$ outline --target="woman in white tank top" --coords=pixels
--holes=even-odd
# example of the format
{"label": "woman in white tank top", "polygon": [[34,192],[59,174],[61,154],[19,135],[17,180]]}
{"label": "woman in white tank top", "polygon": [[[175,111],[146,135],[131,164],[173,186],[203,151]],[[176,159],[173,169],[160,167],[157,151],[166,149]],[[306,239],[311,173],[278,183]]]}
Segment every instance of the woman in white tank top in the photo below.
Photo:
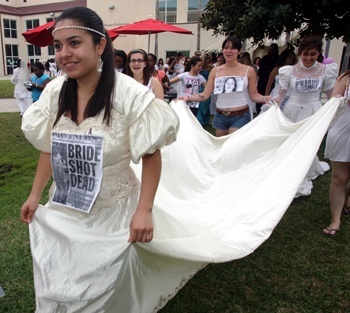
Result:
{"label": "woman in white tank top", "polygon": [[244,65],[238,62],[238,58],[242,47],[241,41],[236,37],[230,37],[224,41],[222,47],[223,55],[226,61],[225,64],[214,68],[210,73],[205,89],[202,93],[196,95],[184,96],[178,98],[187,101],[196,101],[200,102],[209,98],[213,92],[218,95],[216,105],[217,109],[213,121],[213,125],[216,132],[216,136],[223,136],[231,133],[248,123],[251,119],[248,104],[249,97],[254,102],[265,103],[272,97],[264,96],[258,93],[256,86],[256,74],[254,69],[250,66]]}
{"label": "woman in white tank top", "polygon": [[157,98],[164,100],[164,93],[163,88],[160,82],[156,79],[152,79],[149,67],[148,60],[148,55],[144,50],[140,49],[135,49],[130,51],[127,58],[127,64],[126,73],[140,83],[148,87],[150,91],[154,93]]}

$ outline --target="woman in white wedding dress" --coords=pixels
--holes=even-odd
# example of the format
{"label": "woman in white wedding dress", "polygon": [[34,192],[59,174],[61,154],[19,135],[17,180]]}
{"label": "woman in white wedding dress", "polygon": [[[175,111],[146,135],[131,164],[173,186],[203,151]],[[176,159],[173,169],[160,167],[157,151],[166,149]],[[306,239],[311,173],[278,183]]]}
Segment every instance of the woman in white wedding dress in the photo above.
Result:
{"label": "woman in white wedding dress", "polygon": [[[112,44],[97,14],[84,6],[65,10],[56,21],[54,32],[55,58],[68,77],[58,77],[47,85],[39,101],[33,104],[24,115],[22,128],[28,140],[37,148],[42,151],[30,196],[21,209],[21,219],[29,224],[36,302],[36,313],[116,313],[147,313],[159,311],[191,277],[208,263],[223,262],[241,258],[251,253],[268,238],[290,204],[300,183],[304,177],[341,100],[333,99],[308,120],[297,124],[289,122],[275,106],[230,136],[216,138],[207,133],[182,101],[172,102],[171,107],[133,79],[114,71]],[[42,192],[56,166],[62,168],[64,162],[64,168],[54,180],[47,204],[39,205]],[[55,180],[65,181],[65,172],[69,183],[64,201],[56,198]],[[137,164],[142,158],[142,165],[130,165],[130,160]]]}
{"label": "woman in white wedding dress", "polygon": [[[282,103],[288,91],[289,97],[283,109],[285,116],[295,123],[303,120],[314,114],[321,106],[321,94],[323,90],[326,94],[329,100],[336,80],[338,67],[335,63],[325,65],[317,62],[317,60],[322,51],[322,42],[321,38],[314,36],[303,38],[298,47],[298,55],[300,59],[296,65],[292,66],[285,66],[280,68],[279,73],[279,81],[280,89],[278,92],[278,102]],[[323,174],[329,170],[329,165],[325,162],[320,162],[317,155],[295,197],[309,195],[313,186],[312,180]]]}
{"label": "woman in white wedding dress", "polygon": [[[146,86],[142,86],[133,79],[114,71],[112,45],[101,20],[92,10],[84,7],[76,7],[64,11],[56,21],[53,33],[56,59],[66,76],[59,77],[47,86],[38,102],[32,105],[23,119],[22,129],[30,142],[41,151],[36,174],[30,195],[21,208],[21,219],[29,224],[31,247],[34,266],[34,279],[36,298],[36,312],[142,312],[144,306],[148,311],[150,305],[143,303],[149,301],[154,305],[158,300],[158,294],[137,302],[143,292],[142,282],[148,287],[143,271],[152,275],[152,269],[161,261],[146,258],[141,265],[138,254],[133,247],[135,242],[149,243],[153,238],[152,206],[161,171],[161,157],[159,149],[175,140],[178,126],[178,119],[174,111],[164,102],[155,98]],[[39,206],[42,191],[53,173],[54,182],[50,191],[50,201],[44,206]],[[130,161],[139,162],[141,158],[143,162],[141,185],[129,165]],[[55,186],[55,180],[68,183],[63,196]],[[69,166],[62,171],[62,161]]]}

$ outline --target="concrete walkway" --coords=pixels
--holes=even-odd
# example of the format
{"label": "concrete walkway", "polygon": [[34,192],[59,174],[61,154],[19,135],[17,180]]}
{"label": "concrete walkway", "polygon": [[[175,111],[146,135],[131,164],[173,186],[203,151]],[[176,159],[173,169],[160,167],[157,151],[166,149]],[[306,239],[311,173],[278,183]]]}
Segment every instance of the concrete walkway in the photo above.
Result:
{"label": "concrete walkway", "polygon": [[20,110],[16,103],[16,99],[12,98],[8,99],[0,99],[0,113],[9,112],[20,112]]}
{"label": "concrete walkway", "polygon": [[[18,106],[16,104],[16,99],[14,98],[11,98],[7,99],[0,99],[0,113],[9,112],[20,112],[20,110]],[[10,80],[11,76],[0,76],[0,80]]]}

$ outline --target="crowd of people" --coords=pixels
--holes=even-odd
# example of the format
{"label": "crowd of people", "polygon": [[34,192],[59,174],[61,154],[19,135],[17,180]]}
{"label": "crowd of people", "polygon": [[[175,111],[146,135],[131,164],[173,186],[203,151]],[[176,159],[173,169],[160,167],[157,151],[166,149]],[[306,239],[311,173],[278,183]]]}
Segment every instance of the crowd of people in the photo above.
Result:
{"label": "crowd of people", "polygon": [[53,78],[60,75],[60,71],[57,71],[57,66],[55,60],[51,58],[45,62],[39,61],[32,64],[28,62],[28,63],[22,58],[18,58],[16,61],[16,66],[14,70],[13,74],[11,78],[11,82],[15,85],[14,92],[14,97],[16,98],[16,102],[20,110],[21,117],[32,103],[38,100],[42,92],[45,87],[51,80]]}
{"label": "crowd of people", "polygon": [[[267,56],[251,60],[249,54],[243,52],[240,38],[234,37],[225,38],[220,55],[197,52],[188,59],[181,52],[165,61],[153,54],[137,48],[128,53],[114,49],[100,17],[86,6],[66,9],[55,21],[54,30],[55,59],[63,74],[51,81],[43,64],[35,64],[31,86],[41,92],[30,106],[28,89],[20,87],[31,78],[29,71],[22,59],[14,73],[15,95],[23,114],[22,129],[26,137],[40,152],[37,169],[30,194],[21,208],[21,219],[29,224],[31,251],[33,258],[36,301],[36,312],[95,312],[157,312],[197,272],[210,262],[223,262],[243,257],[256,249],[270,234],[295,196],[310,194],[313,180],[330,168],[315,158],[309,169],[314,153],[305,152],[300,158],[296,153],[302,142],[295,132],[310,124],[303,134],[315,142],[321,141],[324,135],[315,122],[316,115],[322,119],[325,132],[333,117],[321,108],[321,92],[325,91],[340,107],[344,98],[350,103],[349,70],[337,79],[337,65],[318,63],[322,50],[322,41],[317,37],[306,37],[299,43],[297,53],[290,49],[278,53],[278,45],[272,44]],[[331,223],[321,231],[326,237],[334,237],[339,230],[341,213],[350,214],[349,185],[350,174],[349,105],[345,105],[344,113],[333,119],[327,138],[326,155],[332,162],[332,177],[330,189]],[[213,120],[216,137],[207,134],[202,126],[209,122],[212,102],[216,104]],[[41,195],[52,175],[53,180],[48,203],[40,205]],[[176,84],[177,100],[168,104],[163,98]],[[295,148],[287,151],[281,138],[294,138]],[[268,107],[252,121],[251,102],[256,103],[258,114],[264,105]],[[290,171],[289,157],[297,158],[298,171]]]}

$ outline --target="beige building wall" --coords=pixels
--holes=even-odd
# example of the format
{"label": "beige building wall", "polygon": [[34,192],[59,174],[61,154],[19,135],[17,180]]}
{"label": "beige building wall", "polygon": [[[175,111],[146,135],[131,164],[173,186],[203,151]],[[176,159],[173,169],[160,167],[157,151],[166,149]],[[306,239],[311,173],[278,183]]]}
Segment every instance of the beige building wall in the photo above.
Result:
{"label": "beige building wall", "polygon": [[[39,19],[40,25],[46,23],[48,18],[57,17],[65,8],[78,5],[83,5],[88,7],[97,12],[103,20],[106,29],[110,29],[150,17],[156,18],[156,0],[41,0],[7,0],[0,0],[0,25],[1,29],[0,44],[0,76],[6,75],[6,62],[4,45],[8,44],[13,45],[18,45],[19,53],[20,57],[28,58],[27,43],[21,33],[26,31],[26,20]],[[188,0],[178,0],[177,5],[177,12],[176,25],[192,31],[193,35],[184,35],[172,33],[161,33],[157,36],[153,34],[150,37],[150,52],[155,53],[155,48],[156,38],[158,38],[158,57],[165,59],[167,51],[187,51],[191,57],[197,46],[197,23],[187,23],[187,16]],[[114,47],[128,52],[135,48],[141,48],[148,51],[148,35],[122,35],[113,41]],[[213,36],[213,32],[200,30],[200,49],[209,51],[214,50],[220,50],[223,39],[224,40],[223,36]],[[3,25],[3,19],[11,19],[17,21],[17,32],[18,38],[14,39],[8,38],[4,38]],[[338,40],[333,40],[330,46],[329,55],[340,65],[341,56],[345,44]],[[249,51],[252,57],[265,55],[266,51],[250,45],[247,40],[247,51]],[[51,57],[48,53],[48,48],[45,47],[41,49],[41,55],[40,59],[44,61]],[[282,35],[278,43],[282,47],[284,43],[284,39]]]}
{"label": "beige building wall", "polygon": [[[125,24],[134,22],[151,17],[155,19],[156,15],[156,2],[155,0],[103,1],[87,0],[87,6],[95,11],[100,15],[104,22],[106,29],[114,28]],[[171,33],[161,33],[157,36],[153,34],[150,35],[150,52],[154,53],[156,37],[158,37],[158,56],[164,59],[167,51],[176,51],[180,50],[189,51],[190,55],[193,55],[197,46],[197,23],[187,23],[188,0],[178,0],[176,26],[192,31],[193,35],[186,35]],[[136,48],[141,48],[148,51],[148,35],[120,35],[113,43],[116,48],[128,52]],[[201,49],[220,49],[223,36],[216,37],[212,36],[213,31],[207,31],[201,30]],[[114,9],[109,9],[110,4],[114,4]],[[106,6],[100,4],[106,2]]]}
{"label": "beige building wall", "polygon": [[[1,37],[1,44],[18,45],[20,57],[28,58],[27,46],[28,46],[21,33],[26,31],[26,20],[39,19],[41,25],[47,22],[47,19],[51,17],[57,17],[67,5],[71,6],[75,3],[80,6],[83,1],[61,0],[29,0],[25,2],[22,0],[0,0],[1,29],[3,29],[3,19],[11,19],[17,21],[17,34],[18,38],[14,39]],[[157,35],[151,34],[148,39],[148,35],[120,35],[113,43],[115,48],[124,50],[127,52],[135,48],[141,48],[148,51],[148,40],[150,40],[150,47],[149,52],[155,53],[155,44],[158,36],[158,57],[166,58],[165,57],[167,51],[186,51],[192,56],[197,46],[197,23],[187,23],[188,0],[178,0],[177,7],[177,16],[176,25],[192,31],[193,35],[184,35],[172,33],[161,33]],[[97,12],[103,20],[106,29],[110,29],[150,17],[156,18],[156,0],[85,0],[86,6]],[[223,36],[216,37],[212,35],[212,31],[206,31],[202,30],[200,38],[201,45],[200,46],[202,50],[208,49],[209,50],[220,49],[223,40]],[[6,75],[6,64],[4,46],[0,53],[0,75]],[[44,46],[41,50],[40,60],[44,61],[53,56],[48,54],[48,48]],[[13,10],[9,13],[1,13],[10,9]]]}

